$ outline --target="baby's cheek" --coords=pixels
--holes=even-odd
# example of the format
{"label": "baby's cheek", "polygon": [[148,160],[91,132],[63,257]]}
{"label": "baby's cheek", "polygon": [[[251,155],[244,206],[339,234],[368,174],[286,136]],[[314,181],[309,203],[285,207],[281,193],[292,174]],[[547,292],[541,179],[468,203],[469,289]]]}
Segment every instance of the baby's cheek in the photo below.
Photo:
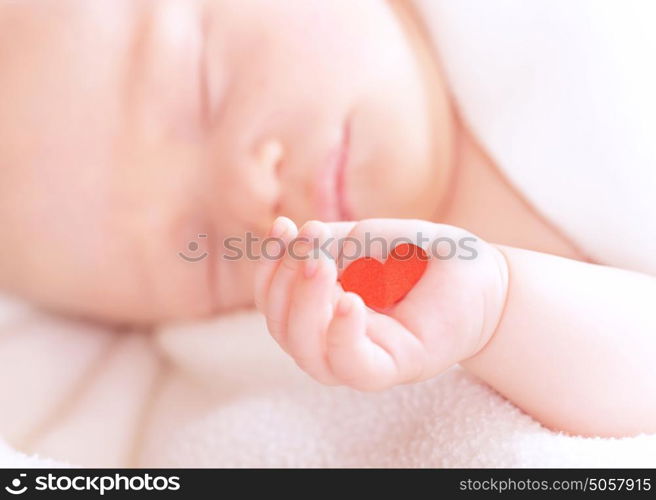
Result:
{"label": "baby's cheek", "polygon": [[[221,311],[251,305],[253,300],[253,278],[258,251],[258,235],[253,234],[247,240],[245,232],[236,232],[231,236],[226,236],[221,220],[206,210],[200,210],[190,214],[174,216],[162,222],[158,230],[144,231],[143,236],[138,243],[142,253],[138,258],[143,264],[144,303],[156,319],[183,319],[205,317]],[[141,285],[135,280],[135,286]]]}

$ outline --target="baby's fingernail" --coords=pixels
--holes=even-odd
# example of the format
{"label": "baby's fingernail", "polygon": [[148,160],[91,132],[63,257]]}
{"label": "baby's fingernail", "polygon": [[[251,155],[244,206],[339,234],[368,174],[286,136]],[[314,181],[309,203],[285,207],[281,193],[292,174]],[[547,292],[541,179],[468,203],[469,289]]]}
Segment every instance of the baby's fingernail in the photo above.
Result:
{"label": "baby's fingernail", "polygon": [[269,236],[275,238],[279,238],[283,236],[286,232],[288,228],[287,218],[283,217],[277,217],[273,224],[269,234]]}
{"label": "baby's fingernail", "polygon": [[295,255],[300,258],[305,258],[308,256],[318,243],[318,240],[321,233],[319,228],[315,222],[310,221],[303,225],[293,245],[293,250]]}
{"label": "baby's fingernail", "polygon": [[343,295],[339,300],[336,309],[336,314],[343,316],[348,315],[352,309],[353,305],[352,299],[347,295]]}
{"label": "baby's fingernail", "polygon": [[304,268],[304,275],[306,279],[310,279],[314,277],[317,273],[319,264],[318,259],[313,258],[309,258],[305,263]]}

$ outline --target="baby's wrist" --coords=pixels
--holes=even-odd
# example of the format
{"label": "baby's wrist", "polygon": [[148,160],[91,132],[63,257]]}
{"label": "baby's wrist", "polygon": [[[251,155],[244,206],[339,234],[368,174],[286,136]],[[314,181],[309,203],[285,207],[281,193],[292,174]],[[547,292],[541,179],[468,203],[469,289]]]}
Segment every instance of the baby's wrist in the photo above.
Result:
{"label": "baby's wrist", "polygon": [[484,350],[486,346],[491,343],[498,331],[503,320],[505,308],[508,296],[509,284],[509,267],[508,260],[501,246],[490,244],[485,244],[486,250],[484,258],[489,260],[490,272],[483,292],[486,298],[483,314],[482,324],[479,338],[474,346],[471,354],[467,359],[474,358]]}

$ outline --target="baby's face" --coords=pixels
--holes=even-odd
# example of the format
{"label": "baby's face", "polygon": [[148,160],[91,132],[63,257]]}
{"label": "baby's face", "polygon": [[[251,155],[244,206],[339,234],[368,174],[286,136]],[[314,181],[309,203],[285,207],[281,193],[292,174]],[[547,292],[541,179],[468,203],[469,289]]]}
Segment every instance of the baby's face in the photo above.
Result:
{"label": "baby's face", "polygon": [[[223,239],[250,231],[260,236],[277,214],[287,215],[299,223],[312,218],[331,220],[384,216],[430,218],[435,212],[445,183],[451,152],[451,116],[442,84],[414,25],[397,4],[378,0],[21,0],[0,6],[0,223],[5,224],[0,273],[11,288],[43,304],[78,313],[133,321],[198,315],[251,302],[251,261],[232,262],[221,259]],[[194,264],[179,253],[192,257],[208,252],[208,256]]]}

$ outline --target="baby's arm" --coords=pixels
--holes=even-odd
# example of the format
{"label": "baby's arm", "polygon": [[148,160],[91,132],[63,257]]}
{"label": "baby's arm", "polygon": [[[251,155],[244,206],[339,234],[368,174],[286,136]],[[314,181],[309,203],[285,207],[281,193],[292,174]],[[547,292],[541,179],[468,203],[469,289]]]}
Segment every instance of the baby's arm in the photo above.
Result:
{"label": "baby's arm", "polygon": [[500,247],[508,262],[509,280],[507,300],[501,322],[486,347],[462,364],[547,426],[583,435],[616,436],[656,431],[656,279],[643,274],[575,261],[550,255],[513,248]]}
{"label": "baby's arm", "polygon": [[[545,425],[561,430],[586,435],[622,435],[656,431],[656,369],[656,315],[650,314],[656,301],[656,280],[647,276],[513,248],[497,247],[478,240],[476,244],[477,258],[472,260],[432,258],[423,277],[403,300],[383,314],[367,309],[357,295],[344,292],[337,282],[338,271],[334,261],[323,257],[302,260],[285,255],[280,261],[264,261],[258,275],[256,298],[259,307],[265,312],[271,334],[308,374],[327,384],[345,384],[358,389],[378,389],[428,379],[459,361]],[[418,231],[430,239],[447,237],[455,241],[471,235],[458,228],[419,221],[381,219],[345,225],[311,223],[303,227],[301,235],[320,239],[349,236],[362,241],[366,233],[389,241],[399,237],[416,238]],[[283,219],[287,242],[296,237],[296,227]]]}

